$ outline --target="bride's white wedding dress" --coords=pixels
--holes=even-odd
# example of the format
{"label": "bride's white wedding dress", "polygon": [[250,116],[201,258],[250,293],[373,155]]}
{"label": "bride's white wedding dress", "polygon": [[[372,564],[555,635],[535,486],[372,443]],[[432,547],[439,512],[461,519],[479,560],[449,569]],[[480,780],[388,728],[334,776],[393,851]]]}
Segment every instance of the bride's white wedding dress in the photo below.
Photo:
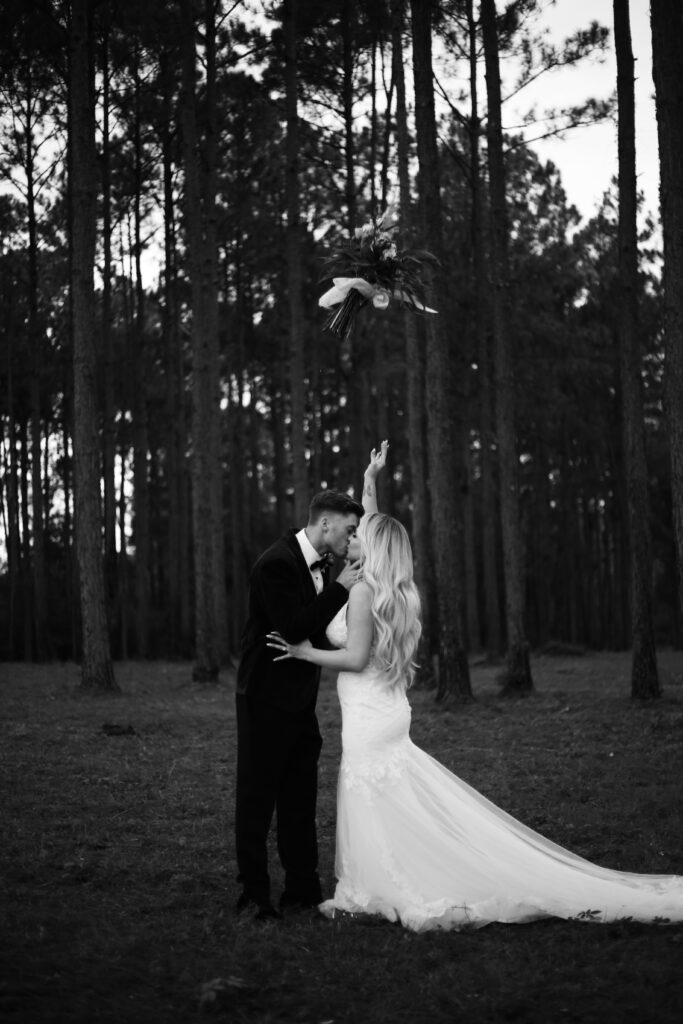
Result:
{"label": "bride's white wedding dress", "polygon": [[[343,750],[338,787],[336,858],[337,885],[334,897],[319,906],[330,918],[337,911],[381,915],[416,931],[439,928],[456,930],[498,922],[526,922],[545,917],[575,918],[605,922],[627,917],[639,921],[683,921],[683,876],[626,873],[600,867],[564,849],[516,821],[412,743],[408,735],[412,710],[401,687],[390,688],[372,656],[362,673],[340,672],[337,687],[343,715],[342,736]],[[326,635],[336,647],[346,645],[346,607],[329,624]]]}

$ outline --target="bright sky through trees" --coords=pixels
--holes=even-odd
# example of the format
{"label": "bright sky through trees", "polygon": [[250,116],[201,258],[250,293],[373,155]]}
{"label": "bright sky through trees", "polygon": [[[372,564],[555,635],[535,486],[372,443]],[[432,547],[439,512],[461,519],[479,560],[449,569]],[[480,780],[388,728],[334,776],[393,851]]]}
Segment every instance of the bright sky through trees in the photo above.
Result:
{"label": "bright sky through trees", "polygon": [[[586,27],[593,19],[610,28],[610,43],[602,61],[584,61],[576,68],[567,68],[542,76],[538,83],[520,94],[520,111],[535,102],[542,106],[566,106],[591,94],[604,99],[616,89],[616,62],[613,45],[611,0],[557,0],[547,4],[538,24],[548,26],[552,39],[559,42],[580,27]],[[616,120],[569,131],[564,140],[552,139],[533,144],[542,159],[551,159],[560,169],[569,200],[576,205],[584,217],[591,216],[617,170],[617,135]],[[649,0],[630,0],[632,45],[636,64],[636,133],[638,186],[644,192],[647,210],[658,218],[658,151],[652,66]]]}

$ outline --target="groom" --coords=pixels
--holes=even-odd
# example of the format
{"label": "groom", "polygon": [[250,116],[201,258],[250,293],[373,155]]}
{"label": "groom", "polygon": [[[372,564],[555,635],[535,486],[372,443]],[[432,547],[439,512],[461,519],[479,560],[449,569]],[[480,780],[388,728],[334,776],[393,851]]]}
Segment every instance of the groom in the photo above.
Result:
{"label": "groom", "polygon": [[325,490],[311,500],[307,527],[289,532],[259,556],[250,576],[248,616],[242,639],[236,701],[238,745],[236,811],[235,819],[238,880],[243,886],[236,911],[255,910],[258,920],[281,917],[272,905],[267,860],[267,839],[274,811],[277,815],[277,850],[285,872],[285,888],[280,900],[280,911],[311,907],[321,902],[316,831],[317,763],[322,743],[315,711],[320,669],[304,661],[290,660],[273,663],[273,653],[266,645],[266,633],[277,631],[293,644],[309,637],[316,646],[326,646],[324,629],[346,601],[359,574],[357,566],[346,566],[332,584],[326,582],[326,554],[344,558],[363,512],[363,506],[342,492]]}

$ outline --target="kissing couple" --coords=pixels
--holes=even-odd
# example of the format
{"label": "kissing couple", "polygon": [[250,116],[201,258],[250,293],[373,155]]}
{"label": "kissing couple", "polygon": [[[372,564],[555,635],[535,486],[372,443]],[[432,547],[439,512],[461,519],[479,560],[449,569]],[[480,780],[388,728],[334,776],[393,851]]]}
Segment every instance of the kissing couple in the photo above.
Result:
{"label": "kissing couple", "polygon": [[[251,572],[248,617],[243,635],[236,696],[238,746],[235,830],[240,895],[236,910],[264,921],[295,913],[378,915],[414,931],[480,927],[492,922],[521,923],[548,917],[606,922],[620,919],[683,921],[683,876],[620,872],[597,865],[566,850],[514,819],[412,743],[409,735],[411,708],[406,695],[415,674],[415,657],[421,632],[419,595],[414,582],[411,545],[403,525],[377,510],[376,479],[387,461],[387,441],[371,454],[364,478],[362,504],[341,491],[322,491],[311,500],[307,525],[287,533],[260,556]],[[319,877],[316,826],[317,765],[322,742],[315,711],[320,672],[323,667],[339,672],[337,686],[342,712],[342,754],[338,790],[334,897],[324,900]],[[271,897],[267,842],[274,815],[277,823],[277,848],[286,883],[276,910]],[[347,560],[334,582],[327,580],[330,557]]]}

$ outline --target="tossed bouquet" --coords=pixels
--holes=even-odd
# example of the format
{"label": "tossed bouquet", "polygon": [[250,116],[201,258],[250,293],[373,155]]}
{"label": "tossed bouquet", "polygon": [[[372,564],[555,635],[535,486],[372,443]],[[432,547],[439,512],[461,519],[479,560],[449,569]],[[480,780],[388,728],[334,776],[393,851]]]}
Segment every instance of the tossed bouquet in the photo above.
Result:
{"label": "tossed bouquet", "polygon": [[327,270],[326,277],[332,277],[333,285],[319,300],[319,306],[331,310],[323,326],[343,338],[348,338],[353,328],[356,316],[360,309],[370,301],[377,310],[386,310],[392,298],[405,307],[420,313],[437,313],[426,305],[424,287],[421,277],[425,263],[437,263],[434,255],[424,250],[399,250],[394,239],[399,228],[391,206],[380,218],[356,230],[353,240],[335,250],[325,261]]}

